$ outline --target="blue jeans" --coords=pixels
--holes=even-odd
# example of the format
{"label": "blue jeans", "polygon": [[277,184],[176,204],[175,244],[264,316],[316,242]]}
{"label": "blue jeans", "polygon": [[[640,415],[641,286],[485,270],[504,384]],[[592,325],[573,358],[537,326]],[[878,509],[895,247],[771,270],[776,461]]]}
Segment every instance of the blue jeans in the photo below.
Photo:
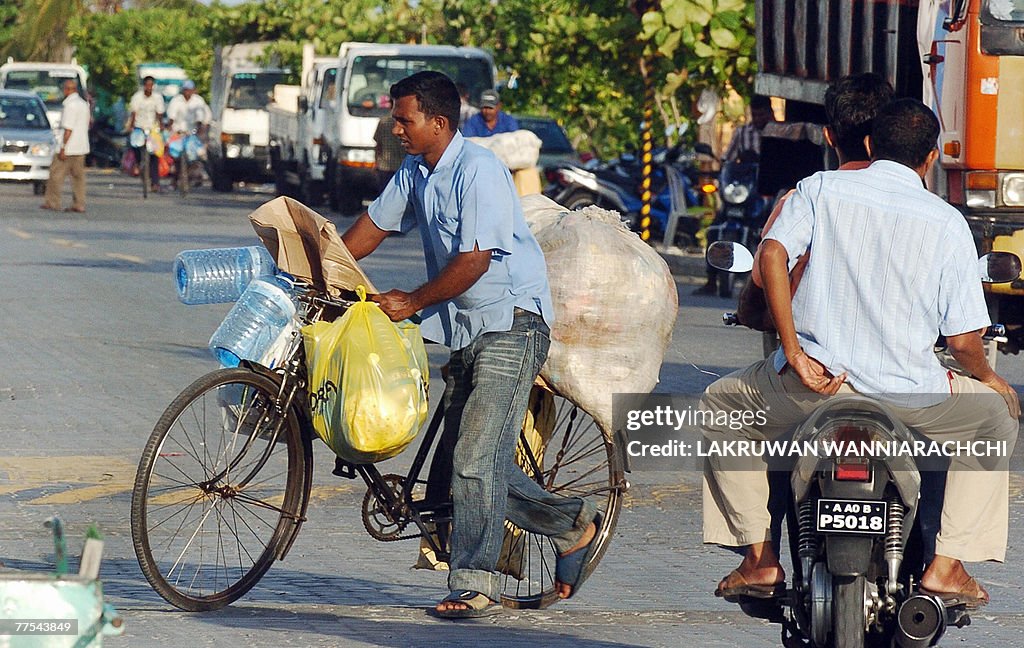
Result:
{"label": "blue jeans", "polygon": [[517,308],[511,331],[484,333],[467,347],[451,354],[445,397],[445,436],[458,429],[452,460],[453,531],[451,536],[449,587],[452,591],[475,590],[498,602],[501,592],[500,575],[495,571],[502,547],[506,519],[524,530],[549,537],[560,554],[577,544],[596,513],[594,505],[580,498],[568,498],[549,493],[531,479],[514,463],[514,453],[527,409],[530,389],[546,358],[550,343],[549,329],[540,316]]}

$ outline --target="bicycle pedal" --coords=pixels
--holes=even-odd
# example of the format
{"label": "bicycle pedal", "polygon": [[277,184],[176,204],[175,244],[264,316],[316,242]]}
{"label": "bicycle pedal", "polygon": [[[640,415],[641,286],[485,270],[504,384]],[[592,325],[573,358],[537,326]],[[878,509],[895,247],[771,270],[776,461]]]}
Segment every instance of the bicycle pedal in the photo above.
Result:
{"label": "bicycle pedal", "polygon": [[332,472],[333,475],[349,479],[356,479],[358,475],[355,468],[355,465],[350,463],[339,457],[335,457],[335,466]]}

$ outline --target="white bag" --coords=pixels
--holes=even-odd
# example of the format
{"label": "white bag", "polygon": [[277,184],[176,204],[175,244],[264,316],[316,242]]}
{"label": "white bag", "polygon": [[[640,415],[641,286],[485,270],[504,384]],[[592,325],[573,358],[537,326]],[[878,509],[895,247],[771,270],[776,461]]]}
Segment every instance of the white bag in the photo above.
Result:
{"label": "white bag", "polygon": [[513,171],[537,166],[542,143],[539,137],[531,131],[525,129],[521,129],[516,131],[496,134],[486,137],[469,137],[468,140],[492,151],[504,165]]}
{"label": "white bag", "polygon": [[675,282],[666,263],[657,252],[623,224],[617,212],[592,207],[570,212],[540,194],[522,198],[525,217],[545,256],[555,315],[551,348],[541,374],[561,395],[588,411],[609,439],[612,435],[612,395],[616,393],[648,393],[657,385],[661,366],[676,320],[679,305]]}

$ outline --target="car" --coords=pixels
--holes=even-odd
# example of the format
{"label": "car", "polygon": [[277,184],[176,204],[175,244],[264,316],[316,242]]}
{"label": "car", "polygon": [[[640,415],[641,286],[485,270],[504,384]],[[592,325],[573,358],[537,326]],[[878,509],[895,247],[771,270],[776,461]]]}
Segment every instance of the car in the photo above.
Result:
{"label": "car", "polygon": [[540,158],[538,164],[544,177],[548,177],[546,171],[555,167],[567,164],[579,164],[582,160],[570,141],[564,129],[553,119],[545,117],[523,116],[517,116],[520,128],[533,131],[541,140]]}
{"label": "car", "polygon": [[50,167],[57,143],[49,122],[43,101],[34,92],[15,90],[0,90],[0,182],[31,182],[35,195],[41,195],[45,190],[45,184],[49,177]]}

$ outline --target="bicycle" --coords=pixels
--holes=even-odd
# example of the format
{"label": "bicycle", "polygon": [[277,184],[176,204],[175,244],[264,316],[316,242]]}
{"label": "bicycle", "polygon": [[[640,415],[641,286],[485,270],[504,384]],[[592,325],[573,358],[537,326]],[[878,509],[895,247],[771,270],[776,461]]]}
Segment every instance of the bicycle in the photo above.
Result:
{"label": "bicycle", "polygon": [[[217,610],[240,598],[256,584],[276,560],[284,560],[305,520],[312,485],[314,432],[309,411],[309,400],[323,395],[307,393],[303,337],[296,332],[276,369],[245,360],[239,367],[213,371],[196,380],[175,399],[159,419],[140,460],[132,495],[131,524],[133,542],[140,567],[153,588],[172,605],[187,611]],[[607,550],[627,486],[622,445],[606,437],[589,415],[547,386],[535,385],[530,404],[535,416],[553,422],[549,437],[521,432],[516,462],[547,491],[593,499],[604,515],[596,540],[599,547],[585,569],[592,570]],[[441,560],[447,560],[451,507],[450,496],[430,503],[422,492],[430,482],[419,477],[443,421],[443,406],[436,407],[407,475],[381,474],[376,464],[352,464],[336,458],[335,474],[351,479],[362,478],[368,487],[362,502],[362,521],[367,532],[379,542],[421,538]],[[502,604],[512,608],[544,608],[558,600],[554,585],[555,550],[547,539],[506,524],[505,546],[499,570],[504,574]],[[303,324],[340,315],[352,302],[332,298],[306,284],[298,284],[295,296]]]}
{"label": "bicycle", "polygon": [[168,143],[168,149],[175,161],[176,185],[182,197],[187,196],[191,186],[190,174],[195,166],[199,161],[198,151],[200,146],[196,129],[190,131],[176,134]]}

